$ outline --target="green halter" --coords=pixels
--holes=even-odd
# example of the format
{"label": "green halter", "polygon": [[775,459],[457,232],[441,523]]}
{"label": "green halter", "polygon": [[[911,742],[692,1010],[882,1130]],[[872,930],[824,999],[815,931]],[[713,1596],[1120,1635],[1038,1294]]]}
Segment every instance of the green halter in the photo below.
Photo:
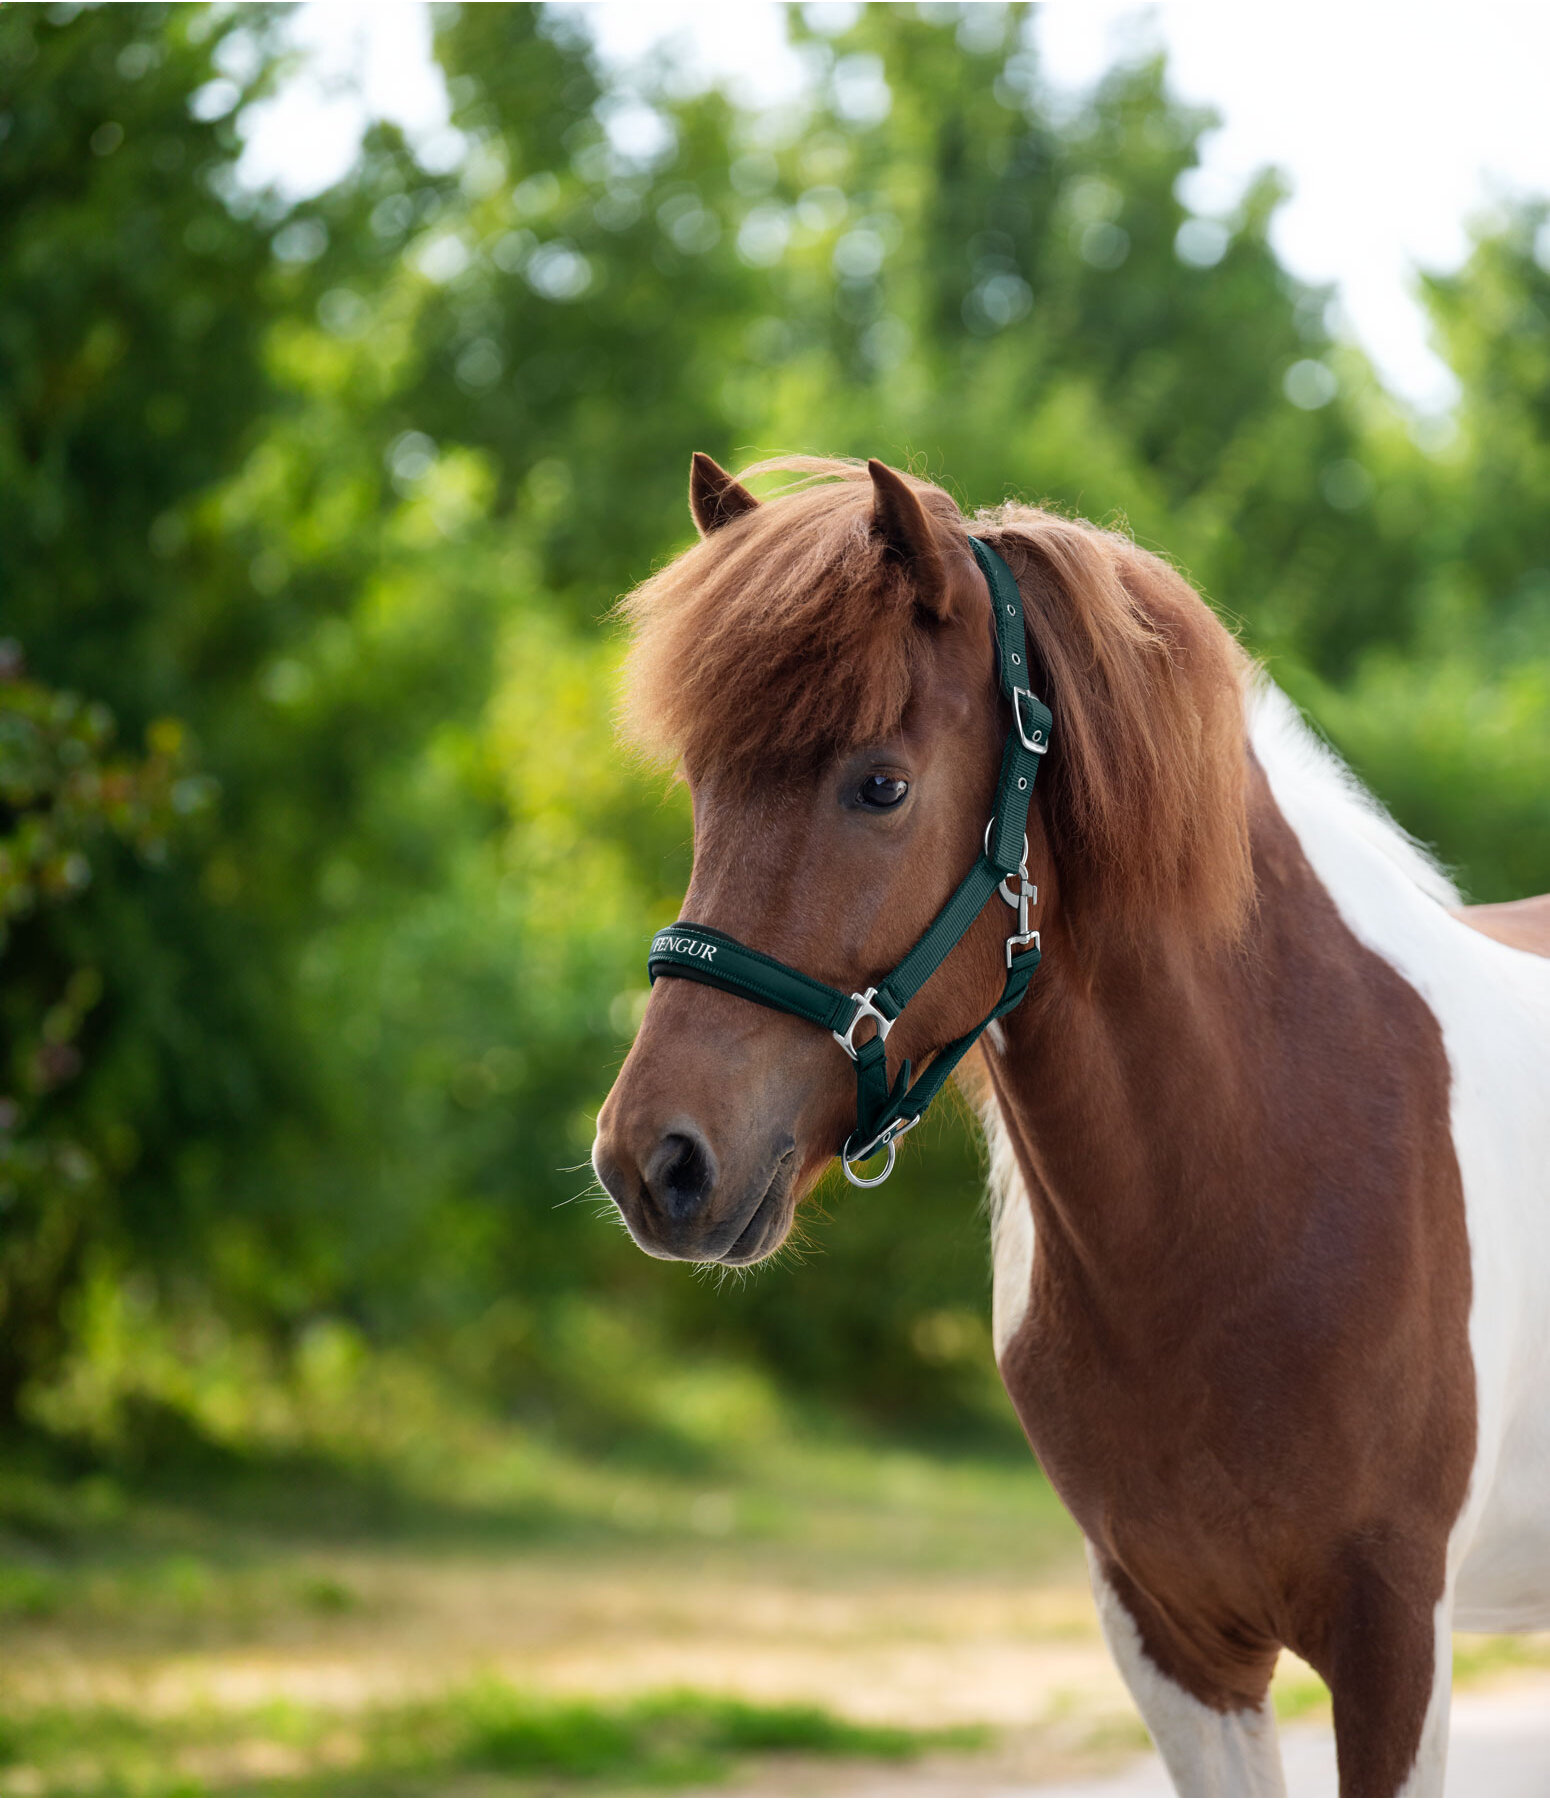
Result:
{"label": "green halter", "polygon": [[[987,826],[983,851],[916,945],[879,985],[848,995],[710,928],[681,920],[655,935],[649,952],[648,977],[671,976],[702,982],[828,1029],[857,1068],[857,1124],[840,1153],[846,1177],[860,1188],[881,1185],[894,1168],[896,1141],[915,1125],[962,1058],[990,1024],[1020,1004],[1040,957],[1039,934],[1029,928],[1029,905],[1038,896],[1027,870],[1027,817],[1038,768],[1049,747],[1052,715],[1030,690],[1022,602],[1015,578],[999,554],[972,536],[969,543],[989,586],[995,619],[1001,689],[1010,703],[1014,727],[1006,739],[991,820]],[[945,1045],[914,1085],[908,1059],[891,1089],[887,1077],[885,1039],[902,1010],[959,943],[996,889],[1017,913],[1018,929],[1006,939],[1007,979],[995,1008],[971,1031]],[[888,1161],[879,1175],[864,1178],[853,1167],[886,1148]],[[874,1036],[857,1046],[854,1033],[865,1018],[875,1024]]]}

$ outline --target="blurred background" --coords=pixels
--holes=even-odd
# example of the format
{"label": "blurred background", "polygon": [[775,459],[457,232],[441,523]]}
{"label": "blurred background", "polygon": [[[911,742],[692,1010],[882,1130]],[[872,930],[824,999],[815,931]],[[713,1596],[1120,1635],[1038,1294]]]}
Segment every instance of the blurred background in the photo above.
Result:
{"label": "blurred background", "polygon": [[[16,5],[0,9],[0,1213],[0,1782],[17,1792],[671,1788],[974,1791],[973,1782],[1070,1780],[1145,1741],[1109,1676],[1081,1588],[1079,1546],[1023,1447],[991,1364],[979,1151],[946,1106],[879,1196],[825,1187],[797,1251],[736,1280],[647,1261],[597,1199],[586,1162],[597,1109],[641,1014],[646,936],[676,914],[691,849],[685,796],[614,745],[615,597],[688,542],[687,461],[797,450],[878,456],[938,478],[970,508],[1016,494],[1120,525],[1175,559],[1394,811],[1484,901],[1550,889],[1550,206],[1532,190],[1480,183],[1473,148],[1427,134],[1454,186],[1405,180],[1409,141],[1375,126],[1344,175],[1347,238],[1370,247],[1407,207],[1441,229],[1436,273],[1353,264],[1349,296],[1317,280],[1319,212],[1296,214],[1253,88],[1225,134],[1207,105],[1211,8],[1085,35],[1060,5],[796,7],[379,6]],[[1281,123],[1315,146],[1384,76],[1330,18],[1315,84]],[[1526,122],[1516,102],[1447,46],[1479,119]],[[1466,1645],[1465,1677],[1550,1656]],[[1318,1711],[1317,1684],[1292,1670],[1283,1709]],[[1191,98],[1169,72],[1175,26]]]}

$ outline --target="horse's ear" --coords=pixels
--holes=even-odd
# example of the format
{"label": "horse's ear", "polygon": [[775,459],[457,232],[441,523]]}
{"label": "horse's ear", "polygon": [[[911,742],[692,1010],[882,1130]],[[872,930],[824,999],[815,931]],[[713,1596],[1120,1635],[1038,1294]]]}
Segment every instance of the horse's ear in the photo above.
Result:
{"label": "horse's ear", "polygon": [[760,505],[757,499],[708,455],[696,451],[691,458],[690,507],[695,523],[703,538]]}
{"label": "horse's ear", "polygon": [[915,492],[898,472],[873,458],[867,463],[874,490],[872,530],[883,542],[889,554],[902,563],[914,581],[919,602],[930,611],[945,612],[948,594],[946,569],[937,536]]}

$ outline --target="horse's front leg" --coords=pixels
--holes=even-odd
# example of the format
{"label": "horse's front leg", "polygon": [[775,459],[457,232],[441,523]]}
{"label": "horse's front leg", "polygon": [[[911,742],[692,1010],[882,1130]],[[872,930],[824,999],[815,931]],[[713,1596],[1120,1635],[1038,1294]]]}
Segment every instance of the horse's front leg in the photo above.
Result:
{"label": "horse's front leg", "polygon": [[1209,1704],[1165,1673],[1147,1652],[1135,1619],[1089,1545],[1088,1558],[1093,1591],[1105,1640],[1154,1742],[1178,1794],[1188,1796],[1284,1796],[1286,1789],[1268,1684],[1275,1658],[1275,1649],[1267,1647],[1263,1688],[1256,1702],[1222,1707]]}
{"label": "horse's front leg", "polygon": [[1341,1789],[1343,1795],[1442,1795],[1447,1754],[1452,1672],[1452,1594],[1434,1604],[1404,1587],[1378,1566],[1348,1572],[1337,1595],[1337,1608],[1320,1669],[1331,1689]]}

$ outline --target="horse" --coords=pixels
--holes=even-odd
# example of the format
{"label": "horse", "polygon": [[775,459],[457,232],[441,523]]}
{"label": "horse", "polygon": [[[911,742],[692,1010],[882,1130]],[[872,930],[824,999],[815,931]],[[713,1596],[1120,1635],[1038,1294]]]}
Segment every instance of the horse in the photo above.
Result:
{"label": "horse", "polygon": [[[694,853],[682,927],[839,991],[884,979],[983,855],[1004,752],[1020,730],[1001,675],[986,548],[1017,584],[1033,687],[1053,724],[1027,814],[1020,921],[1044,958],[1019,1004],[988,1024],[1017,953],[992,892],[896,1020],[856,1005],[849,1046],[751,989],[660,979],[598,1120],[593,1166],[647,1254],[741,1266],[778,1249],[804,1196],[857,1128],[846,1055],[870,1031],[887,1081],[983,1028],[958,1077],[984,1123],[992,1191],[993,1335],[999,1371],[1036,1456],[1083,1533],[1102,1632],[1179,1793],[1284,1793],[1268,1684],[1282,1646],[1311,1663],[1331,1691],[1342,1794],[1441,1793],[1446,1755],[1453,1627],[1506,1632],[1550,1625],[1550,898],[1473,908],[1322,744],[1180,573],[1121,534],[1016,502],[966,518],[947,491],[878,462],[783,458],[735,477],[696,455],[689,490],[699,541],[627,595],[626,730],[679,767],[693,797]],[[771,469],[792,478],[762,502],[744,482]]]}

